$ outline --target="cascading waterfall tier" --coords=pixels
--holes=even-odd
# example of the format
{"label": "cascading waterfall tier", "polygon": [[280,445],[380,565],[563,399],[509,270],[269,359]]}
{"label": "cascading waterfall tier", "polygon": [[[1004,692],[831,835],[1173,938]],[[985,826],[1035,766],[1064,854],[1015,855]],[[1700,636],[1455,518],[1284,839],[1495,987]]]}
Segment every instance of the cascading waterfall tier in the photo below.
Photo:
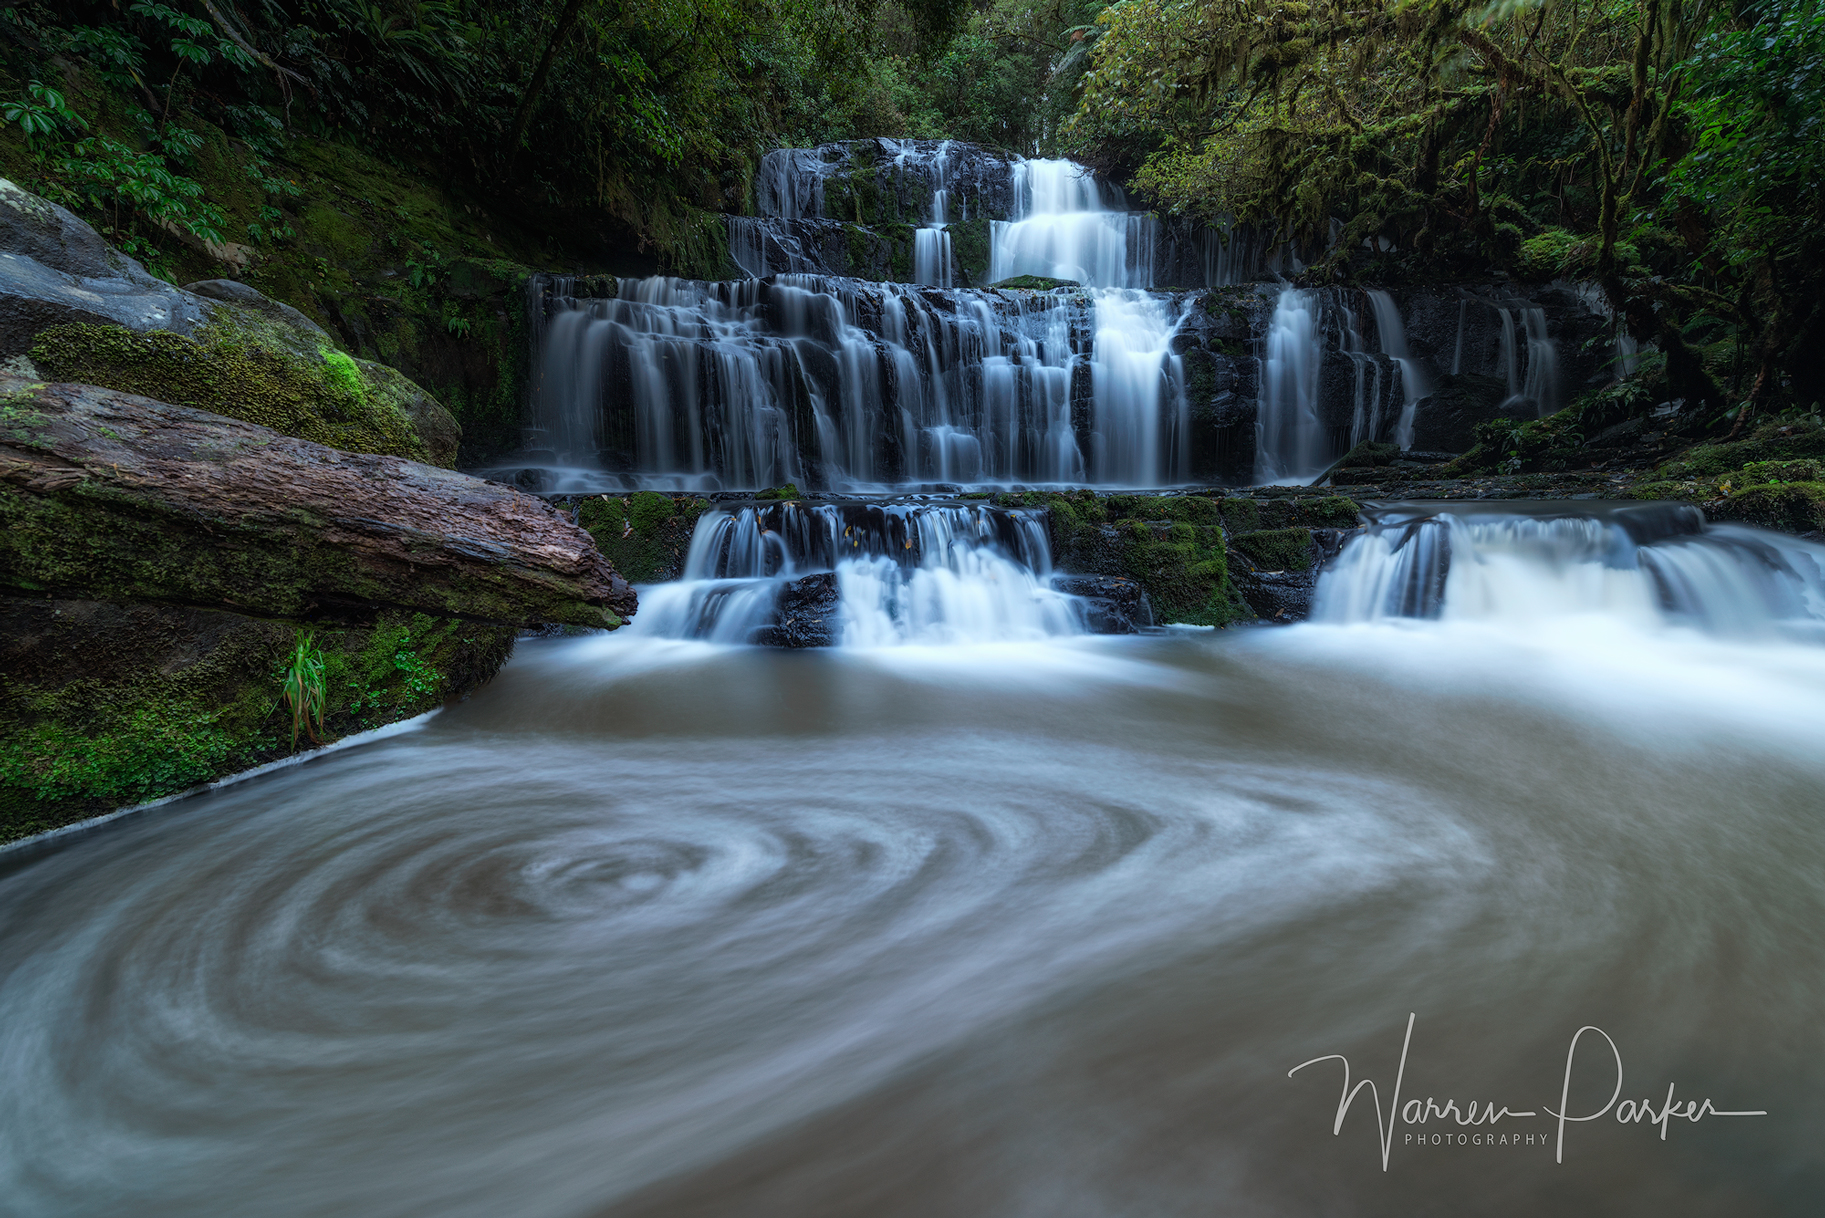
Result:
{"label": "cascading waterfall tier", "polygon": [[723,282],[534,278],[530,292],[534,366],[523,453],[489,472],[540,491],[749,491],[793,481],[806,491],[845,493],[945,492],[965,486],[1087,485],[1141,489],[1214,483],[1308,483],[1352,447],[1371,440],[1428,452],[1464,452],[1485,420],[1548,413],[1575,388],[1600,381],[1589,340],[1601,328],[1589,301],[1558,287],[1523,294],[1511,285],[1407,290],[1271,287],[1227,293],[1213,287],[1300,267],[1287,241],[1244,228],[1211,228],[1128,210],[1119,191],[1068,160],[1022,160],[951,140],[863,140],[767,154],[755,179],[756,216],[730,218],[730,258],[748,278]]}
{"label": "cascading waterfall tier", "polygon": [[[974,484],[1168,486],[1190,481],[1190,424],[1181,359],[1171,350],[1187,296],[1147,291],[1152,218],[1107,207],[1102,188],[1082,166],[1057,160],[1009,165],[1005,198],[1020,218],[992,224],[990,261],[1008,275],[1044,274],[1093,286],[1049,291],[952,288],[951,218],[995,203],[994,161],[953,157],[949,144],[907,144],[885,165],[929,192],[913,284],[794,273],[715,283],[662,278],[617,281],[609,294],[580,296],[576,281],[554,276],[535,285],[538,371],[526,457],[548,471],[542,490],[741,490],[792,482],[811,489],[851,492]],[[758,186],[763,208],[807,222],[835,207],[837,165],[818,149],[769,154]],[[774,270],[771,259],[734,249],[749,270]]]}
{"label": "cascading waterfall tier", "polygon": [[[1404,450],[1413,446],[1419,406],[1434,390],[1424,364],[1409,351],[1403,319],[1391,294],[1382,290],[1357,291],[1305,289],[1281,285],[1261,343],[1261,392],[1257,414],[1255,479],[1261,483],[1299,483],[1311,480],[1351,448],[1366,441],[1392,442]],[[1339,356],[1349,369],[1348,389],[1325,383],[1327,355]],[[1347,401],[1350,408],[1347,418],[1336,408]],[[1529,367],[1544,364],[1544,357],[1536,356]]]}
{"label": "cascading waterfall tier", "polygon": [[903,503],[812,504],[784,502],[713,511],[699,520],[681,581],[645,589],[631,633],[661,637],[799,646],[1016,641],[1084,633],[1087,609],[1080,599],[1054,590],[1045,521],[1038,511],[975,505]]}
{"label": "cascading waterfall tier", "polygon": [[1318,581],[1313,620],[1342,624],[1412,618],[1505,623],[1527,630],[1566,617],[1604,618],[1640,627],[1688,626],[1727,636],[1785,633],[1825,639],[1825,547],[1769,531],[1728,524],[1708,525],[1698,508],[1673,504],[1579,505],[1456,504],[1396,505],[1370,510],[1371,525],[1348,545]]}

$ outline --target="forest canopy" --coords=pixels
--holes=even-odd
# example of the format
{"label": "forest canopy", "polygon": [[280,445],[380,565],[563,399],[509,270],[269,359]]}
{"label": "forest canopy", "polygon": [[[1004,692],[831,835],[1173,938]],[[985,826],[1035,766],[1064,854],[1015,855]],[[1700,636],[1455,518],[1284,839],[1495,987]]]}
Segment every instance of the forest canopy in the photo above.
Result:
{"label": "forest canopy", "polygon": [[[1818,361],[1801,357],[1824,340],[1825,17],[1819,0],[1120,0],[391,0],[16,0],[1,7],[0,150],[13,177],[100,222],[119,244],[149,254],[176,233],[213,245],[282,243],[291,231],[288,147],[299,138],[340,141],[502,205],[561,218],[600,214],[674,266],[720,237],[717,213],[746,211],[758,160],[771,148],[866,136],[966,139],[1023,154],[1075,156],[1126,185],[1135,201],[1192,224],[1253,226],[1296,242],[1313,283],[1503,275],[1594,282],[1639,338],[1654,344],[1675,392],[1740,422],[1774,399],[1805,406],[1825,398]],[[261,210],[234,221],[197,161],[211,128],[237,144]]]}

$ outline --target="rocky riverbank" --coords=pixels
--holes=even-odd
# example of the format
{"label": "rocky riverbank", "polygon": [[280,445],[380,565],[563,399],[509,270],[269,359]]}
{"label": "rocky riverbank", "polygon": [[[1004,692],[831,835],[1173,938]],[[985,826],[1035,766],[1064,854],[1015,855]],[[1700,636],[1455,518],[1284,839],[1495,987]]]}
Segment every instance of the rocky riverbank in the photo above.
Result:
{"label": "rocky riverbank", "polygon": [[[351,356],[299,312],[232,281],[198,282],[182,290],[149,275],[64,210],[1,182],[0,189],[0,409],[0,803],[0,842],[163,796],[311,747],[429,711],[487,681],[507,658],[520,631],[544,627],[615,628],[637,607],[633,593],[584,531],[539,498],[453,471],[461,428],[432,396],[394,369]],[[286,702],[288,683],[305,692],[301,710]]]}

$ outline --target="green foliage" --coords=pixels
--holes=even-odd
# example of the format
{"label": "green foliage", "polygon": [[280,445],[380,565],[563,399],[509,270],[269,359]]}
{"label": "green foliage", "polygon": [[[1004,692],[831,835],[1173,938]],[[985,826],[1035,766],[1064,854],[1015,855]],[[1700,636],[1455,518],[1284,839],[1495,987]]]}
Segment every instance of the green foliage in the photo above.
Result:
{"label": "green foliage", "polygon": [[282,697],[292,714],[292,749],[296,749],[301,729],[313,744],[320,744],[327,697],[324,658],[311,633],[300,631],[282,673],[281,683]]}

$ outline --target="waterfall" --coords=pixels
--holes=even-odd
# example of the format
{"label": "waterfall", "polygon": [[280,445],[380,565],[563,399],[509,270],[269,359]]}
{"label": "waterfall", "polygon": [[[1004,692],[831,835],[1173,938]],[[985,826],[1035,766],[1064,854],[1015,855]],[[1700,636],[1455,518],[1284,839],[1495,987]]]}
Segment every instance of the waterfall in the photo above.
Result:
{"label": "waterfall", "polygon": [[789,502],[707,513],[697,525],[681,581],[643,589],[641,609],[629,633],[730,643],[774,642],[787,617],[843,646],[1013,641],[1084,633],[1084,603],[1050,587],[1051,559],[1043,515],[1035,511],[952,504],[804,504]]}
{"label": "waterfall", "polygon": [[1640,627],[1686,626],[1733,636],[1796,632],[1815,639],[1825,637],[1825,546],[1739,525],[1707,525],[1696,507],[1647,503],[1567,515],[1565,504],[1524,511],[1520,505],[1455,505],[1384,509],[1319,578],[1313,618],[1338,623],[1414,618],[1499,622],[1529,630],[1563,617],[1601,617]]}
{"label": "waterfall", "polygon": [[1462,371],[1465,331],[1469,304],[1468,299],[1460,299],[1459,304],[1453,357],[1451,371],[1452,376],[1460,375]]}
{"label": "waterfall", "polygon": [[[1192,449],[1183,364],[1172,348],[1185,305],[1183,298],[1143,289],[1151,276],[1153,218],[1108,207],[1097,179],[1071,161],[1002,161],[929,141],[869,141],[875,207],[919,208],[925,223],[913,232],[913,285],[808,273],[823,264],[832,235],[846,244],[857,230],[825,212],[853,206],[859,152],[847,144],[769,153],[756,176],[759,216],[730,219],[730,257],[754,278],[722,284],[669,279],[619,280],[610,298],[579,297],[572,279],[546,278],[534,309],[537,361],[525,455],[545,490],[751,490],[791,481],[809,489],[859,491],[918,486],[1074,484],[1156,487],[1189,481]],[[987,199],[1019,217],[993,223],[987,255],[999,274],[1041,274],[1087,282],[1088,288],[1045,291],[950,287],[955,256],[949,227]]]}
{"label": "waterfall", "polygon": [[991,224],[990,283],[1027,275],[1060,279],[1091,287],[1151,288],[1155,221],[1148,215],[1105,208],[1099,183],[1085,167],[1066,160],[1020,161],[1015,168],[1015,194],[1020,203],[1021,219]]}
{"label": "waterfall", "polygon": [[950,222],[948,215],[948,184],[947,175],[950,141],[944,141],[932,161],[933,190],[927,223],[914,232],[915,283],[949,289],[952,285],[952,238],[945,228]]}
{"label": "waterfall", "polygon": [[1259,276],[1266,260],[1262,235],[1252,227],[1240,226],[1224,221],[1220,227],[1206,227],[1202,233],[1202,259],[1205,287],[1215,287],[1247,283]]}
{"label": "waterfall", "polygon": [[1353,365],[1353,390],[1350,446],[1355,446],[1365,441],[1379,438],[1382,364],[1367,352],[1356,313],[1345,303],[1339,303],[1338,308],[1343,320],[1340,336],[1340,349]]}
{"label": "waterfall", "polygon": [[[1537,417],[1545,417],[1559,409],[1558,395],[1557,350],[1549,330],[1544,308],[1523,305],[1517,308],[1498,307],[1502,325],[1500,357],[1508,392],[1504,407],[1526,402],[1534,406]],[[1517,335],[1516,312],[1521,314],[1521,330],[1525,343],[1523,357]]]}
{"label": "waterfall", "polygon": [[1559,403],[1556,346],[1550,334],[1544,309],[1537,307],[1528,307],[1522,311],[1527,345],[1526,378],[1522,388],[1522,396],[1534,403],[1539,417],[1544,417],[1558,411]]}
{"label": "waterfall", "polygon": [[1400,372],[1402,407],[1396,423],[1394,441],[1401,450],[1409,449],[1412,444],[1417,403],[1431,393],[1431,387],[1419,362],[1411,357],[1407,347],[1403,325],[1398,309],[1389,293],[1383,290],[1369,290],[1367,294],[1371,302],[1383,353],[1393,360]]}
{"label": "waterfall", "polygon": [[1097,467],[1108,481],[1142,488],[1187,480],[1189,464],[1189,409],[1184,394],[1181,362],[1169,349],[1176,322],[1166,300],[1140,291],[1110,289],[1094,293],[1095,337],[1092,378],[1096,426],[1095,438]]}
{"label": "waterfall", "polygon": [[1318,411],[1319,380],[1322,357],[1318,326],[1320,303],[1316,291],[1284,287],[1280,290],[1264,344],[1260,401],[1257,416],[1257,483],[1306,482],[1322,471],[1325,463],[1326,439]]}

